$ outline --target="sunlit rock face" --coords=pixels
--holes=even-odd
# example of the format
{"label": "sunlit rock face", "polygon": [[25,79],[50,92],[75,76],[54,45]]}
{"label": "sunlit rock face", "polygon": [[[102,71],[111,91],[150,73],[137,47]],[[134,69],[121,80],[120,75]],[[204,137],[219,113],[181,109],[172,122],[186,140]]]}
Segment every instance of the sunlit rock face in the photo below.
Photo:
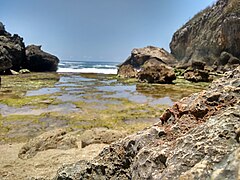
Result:
{"label": "sunlit rock face", "polygon": [[240,0],[219,0],[216,4],[211,7],[207,8],[196,15],[175,33],[170,44],[171,52],[175,57],[183,63],[189,63],[195,60],[206,62],[207,65],[212,65],[221,66],[220,57],[222,52],[228,52],[234,61],[229,58],[225,61],[227,65],[229,60],[229,64],[239,64],[240,53],[239,49],[240,49]]}

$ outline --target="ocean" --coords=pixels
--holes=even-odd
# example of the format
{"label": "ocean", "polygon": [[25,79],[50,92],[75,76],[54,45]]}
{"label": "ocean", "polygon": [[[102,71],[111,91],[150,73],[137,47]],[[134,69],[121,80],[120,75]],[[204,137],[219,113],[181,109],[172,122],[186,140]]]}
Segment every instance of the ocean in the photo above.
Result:
{"label": "ocean", "polygon": [[61,60],[58,66],[58,71],[56,72],[72,72],[77,73],[75,72],[82,73],[92,73],[109,74],[117,74],[117,65],[121,64],[118,62],[100,61],[77,61]]}

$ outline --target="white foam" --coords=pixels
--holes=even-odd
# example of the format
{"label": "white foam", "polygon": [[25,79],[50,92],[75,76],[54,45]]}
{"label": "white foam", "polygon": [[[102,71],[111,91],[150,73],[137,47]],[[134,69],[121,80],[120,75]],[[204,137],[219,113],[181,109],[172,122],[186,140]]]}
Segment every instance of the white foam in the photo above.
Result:
{"label": "white foam", "polygon": [[65,73],[69,72],[78,73],[90,73],[105,74],[117,74],[117,70],[116,68],[114,69],[106,69],[90,68],[75,69],[69,68],[58,68],[57,72]]}

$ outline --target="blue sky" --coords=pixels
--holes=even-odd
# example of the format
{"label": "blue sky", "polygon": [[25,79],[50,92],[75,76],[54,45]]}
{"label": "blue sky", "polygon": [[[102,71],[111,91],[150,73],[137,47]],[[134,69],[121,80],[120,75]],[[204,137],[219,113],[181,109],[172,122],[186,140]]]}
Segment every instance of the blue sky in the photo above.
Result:
{"label": "blue sky", "polygon": [[0,19],[11,34],[16,33],[23,37],[26,45],[31,44],[42,45],[43,50],[47,51],[56,55],[61,59],[78,60],[100,60],[121,61],[125,60],[133,48],[151,45],[162,47],[169,50],[169,45],[173,33],[195,14],[206,7],[213,4],[216,0],[0,0]]}

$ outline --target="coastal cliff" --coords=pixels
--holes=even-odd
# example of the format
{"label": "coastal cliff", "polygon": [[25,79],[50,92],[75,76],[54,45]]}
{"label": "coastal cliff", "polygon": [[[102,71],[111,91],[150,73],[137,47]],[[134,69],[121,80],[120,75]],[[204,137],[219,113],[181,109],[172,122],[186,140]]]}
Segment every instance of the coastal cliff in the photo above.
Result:
{"label": "coastal cliff", "polygon": [[[236,64],[240,64],[240,53],[239,49],[240,45],[240,0],[219,0],[211,7],[205,9],[197,14],[189,21],[182,27],[177,31],[173,34],[172,40],[170,44],[171,52],[173,56],[183,63],[190,63],[195,60],[202,61],[209,65],[217,65],[215,66],[230,64],[228,65]],[[228,54],[226,57],[226,53]]]}

